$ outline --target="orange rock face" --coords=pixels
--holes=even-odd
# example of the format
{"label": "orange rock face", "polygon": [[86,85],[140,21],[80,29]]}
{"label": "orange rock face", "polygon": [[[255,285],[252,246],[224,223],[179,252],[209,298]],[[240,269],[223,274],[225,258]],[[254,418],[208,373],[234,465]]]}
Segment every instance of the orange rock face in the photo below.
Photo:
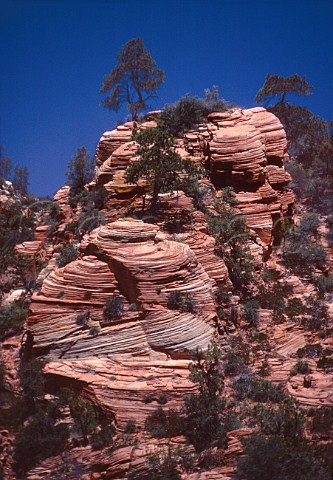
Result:
{"label": "orange rock face", "polygon": [[[34,294],[27,326],[34,337],[34,347],[37,353],[45,352],[52,358],[45,370],[48,375],[75,380],[87,386],[99,403],[114,416],[120,425],[127,421],[135,410],[137,420],[142,423],[148,411],[155,408],[160,394],[166,395],[170,407],[178,405],[185,391],[190,391],[193,387],[187,379],[189,354],[197,347],[206,348],[216,335],[216,317],[212,281],[189,245],[159,238],[158,226],[131,219],[123,219],[98,228],[81,243],[81,258],[53,271],[45,278],[39,295]],[[103,312],[106,301],[114,295],[121,298],[122,314],[115,318],[106,318]],[[170,306],[170,296],[175,290],[191,297],[191,308],[177,310],[177,306]],[[86,322],[78,321],[78,314],[86,314]],[[152,401],[145,400],[153,395]]]}
{"label": "orange rock face", "polygon": [[[216,189],[228,186],[234,187],[240,204],[239,213],[245,216],[248,224],[257,234],[265,245],[271,245],[274,235],[278,236],[282,221],[285,215],[291,215],[294,201],[293,192],[287,188],[291,176],[285,171],[283,164],[288,157],[286,135],[281,123],[276,116],[260,107],[250,109],[213,113],[208,116],[209,123],[184,135],[184,142],[179,139],[177,150],[180,155],[201,164],[205,163],[210,171],[211,180]],[[125,183],[125,170],[135,154],[136,146],[131,140],[133,123],[129,122],[110,132],[103,134],[97,149],[97,185],[103,185],[105,189],[119,199],[134,195],[139,187]],[[138,125],[140,129],[156,126],[154,119],[159,112],[153,112],[151,121]]]}

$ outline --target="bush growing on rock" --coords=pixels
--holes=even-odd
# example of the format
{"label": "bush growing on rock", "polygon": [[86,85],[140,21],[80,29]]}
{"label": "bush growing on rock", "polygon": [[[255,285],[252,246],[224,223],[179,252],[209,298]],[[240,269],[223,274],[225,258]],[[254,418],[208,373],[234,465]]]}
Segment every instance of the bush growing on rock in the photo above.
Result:
{"label": "bush growing on rock", "polygon": [[224,374],[227,376],[235,376],[241,374],[247,373],[248,369],[244,360],[239,354],[233,351],[229,351],[224,357],[224,361],[223,365],[224,369]]}
{"label": "bush growing on rock", "polygon": [[121,318],[123,314],[124,308],[123,299],[119,296],[115,294],[113,294],[113,296],[107,300],[105,306],[103,310],[103,315],[105,319],[105,320],[109,321],[110,320],[116,320]]}
{"label": "bush growing on rock", "polygon": [[160,128],[149,128],[142,131],[137,132],[132,136],[138,145],[136,154],[137,160],[130,163],[126,171],[126,181],[130,183],[137,183],[139,179],[143,179],[152,187],[152,192],[150,210],[155,212],[158,202],[159,193],[171,193],[176,190],[182,190],[183,186],[188,184],[189,178],[196,179],[199,173],[197,168],[192,161],[183,158],[175,151],[175,139],[168,133]]}
{"label": "bush growing on rock", "polygon": [[[62,404],[69,406],[70,412],[74,422],[74,429],[82,438],[85,446],[89,443],[89,436],[95,432],[99,422],[95,409],[92,403],[85,399],[77,393],[69,389],[65,388],[60,391],[60,400]],[[98,437],[95,437],[96,442],[99,442]]]}
{"label": "bush growing on rock", "polygon": [[302,217],[300,225],[296,227],[287,234],[283,252],[283,257],[285,265],[292,270],[295,274],[302,275],[307,275],[312,273],[315,268],[323,270],[327,263],[327,255],[325,249],[320,245],[313,243],[311,239],[316,233],[319,224],[318,217],[313,214],[309,214]]}
{"label": "bush growing on rock", "polygon": [[16,301],[0,309],[0,339],[3,340],[6,336],[17,334],[21,330],[24,323],[27,317],[28,313],[28,302],[24,301]]}
{"label": "bush growing on rock", "polygon": [[317,294],[321,297],[324,297],[325,293],[333,293],[333,276],[331,273],[330,275],[324,276],[325,275],[320,275],[315,277],[315,282],[317,286],[319,294]]}
{"label": "bush growing on rock", "polygon": [[237,478],[249,480],[297,480],[330,479],[332,464],[333,443],[329,443],[325,445],[315,445],[304,436],[305,417],[297,402],[292,397],[286,397],[279,406],[274,408],[258,404],[252,409],[252,416],[259,431],[246,438],[242,441],[244,448],[244,455],[237,460]]}
{"label": "bush growing on rock", "polygon": [[20,473],[27,471],[39,461],[48,457],[58,454],[64,450],[69,436],[69,431],[68,426],[64,423],[58,423],[61,414],[55,405],[51,405],[45,409],[39,408],[35,414],[21,427],[16,435],[14,444],[15,452],[14,456],[15,462],[15,470]]}
{"label": "bush growing on rock", "polygon": [[296,363],[296,364],[290,371],[290,375],[293,376],[297,375],[298,373],[305,374],[309,373],[310,371],[309,363],[307,361],[301,360]]}
{"label": "bush growing on rock", "polygon": [[276,385],[269,381],[261,379],[255,376],[242,375],[232,383],[232,387],[235,393],[235,397],[239,400],[250,399],[259,402],[267,402],[278,403],[282,401],[285,397],[283,385]]}
{"label": "bush growing on rock", "polygon": [[69,263],[77,259],[78,253],[77,248],[72,242],[71,244],[57,248],[56,252],[60,254],[56,257],[56,263],[58,267],[63,267]]}
{"label": "bush growing on rock", "polygon": [[86,149],[84,146],[77,150],[76,154],[73,155],[73,159],[69,162],[68,169],[66,173],[67,179],[68,179],[67,183],[71,188],[70,192],[70,196],[73,197],[83,192],[86,184],[90,183],[93,177],[93,172],[95,164],[94,159],[90,157],[90,153]]}
{"label": "bush growing on rock", "polygon": [[168,410],[164,410],[160,407],[147,416],[145,424],[145,429],[149,432],[152,437],[159,438],[170,438],[175,436],[182,435],[184,430],[184,419],[178,411],[172,409]]}
{"label": "bush growing on rock", "polygon": [[312,480],[316,479],[327,480],[331,480],[331,463],[332,447],[317,448],[309,443],[305,440],[299,440],[296,442],[291,442],[278,435],[268,436],[256,434],[244,440],[244,456],[240,457],[237,463],[237,478],[249,480]]}
{"label": "bush growing on rock", "polygon": [[178,310],[181,312],[185,312],[196,313],[196,304],[192,297],[190,293],[177,290],[172,292],[168,296],[168,308],[174,310]]}
{"label": "bush growing on rock", "polygon": [[215,205],[219,215],[208,215],[207,220],[211,233],[216,238],[216,253],[221,256],[224,260],[228,269],[230,279],[235,289],[240,292],[246,291],[249,285],[254,282],[254,277],[255,265],[251,254],[246,244],[249,238],[247,225],[243,217],[234,214],[229,202],[222,204],[222,203]]}
{"label": "bush growing on rock", "polygon": [[204,99],[187,95],[184,96],[173,105],[166,105],[160,114],[159,121],[160,126],[168,131],[172,135],[177,136],[189,130],[196,128],[201,123],[207,122],[207,115],[212,112],[223,111],[221,112],[228,110],[229,106],[224,100],[220,100],[217,87],[215,87],[215,92],[207,92],[208,96]]}
{"label": "bush growing on rock", "polygon": [[190,372],[189,379],[198,384],[198,393],[186,396],[184,408],[185,434],[198,452],[210,447],[213,443],[218,446],[224,448],[226,439],[226,432],[223,420],[223,413],[225,405],[225,400],[222,395],[224,387],[224,383],[220,367],[221,354],[217,346],[211,345],[206,352],[197,349],[194,355],[194,361],[189,365]]}
{"label": "bush growing on rock", "polygon": [[328,434],[333,428],[333,408],[330,406],[325,406],[327,407],[312,408],[308,411],[311,420],[310,422],[312,433]]}

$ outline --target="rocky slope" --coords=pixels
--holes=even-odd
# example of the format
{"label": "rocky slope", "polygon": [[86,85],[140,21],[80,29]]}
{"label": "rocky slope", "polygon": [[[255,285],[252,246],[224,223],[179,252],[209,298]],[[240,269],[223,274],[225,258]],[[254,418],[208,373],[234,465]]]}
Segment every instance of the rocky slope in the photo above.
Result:
{"label": "rocky slope", "polygon": [[[92,191],[103,188],[108,197],[102,208],[106,222],[77,239],[66,227],[78,215],[80,207],[73,210],[68,203],[69,187],[62,187],[53,198],[59,207],[53,236],[47,236],[48,227],[42,224],[37,228],[35,240],[25,242],[17,246],[17,251],[48,263],[39,276],[32,298],[24,335],[30,347],[30,355],[47,360],[43,369],[48,391],[55,394],[60,387],[71,386],[92,402],[123,432],[129,419],[136,419],[140,445],[121,446],[110,455],[94,452],[88,447],[74,449],[70,456],[46,460],[28,474],[28,479],[53,478],[59,473],[59,462],[68,462],[68,478],[126,478],[129,470],[144,468],[147,449],[160,448],[160,443],[148,438],[143,432],[146,416],[160,406],[170,409],[180,408],[184,395],[196,391],[196,386],[188,380],[188,365],[195,348],[205,350],[212,341],[225,345],[229,336],[248,329],[224,260],[216,254],[216,243],[203,212],[196,209],[194,200],[181,193],[163,195],[163,207],[153,224],[148,217],[132,218],[129,213],[141,213],[143,193],[149,193],[149,186],[143,182],[137,185],[125,183],[125,170],[135,160],[136,144],[132,140],[133,123],[129,122],[103,134],[97,147],[95,180],[87,187]],[[262,107],[209,114],[207,123],[177,139],[177,152],[208,170],[208,178],[199,181],[205,207],[216,215],[213,203],[222,196],[222,189],[228,185],[234,188],[236,201],[235,213],[243,215],[251,231],[247,244],[255,258],[258,272],[266,268],[283,269],[273,245],[281,239],[281,227],[285,218],[293,215],[294,197],[289,187],[290,177],[283,167],[288,160],[286,135],[278,119]],[[256,369],[266,358],[270,371],[268,379],[285,384],[288,392],[306,406],[333,405],[333,379],[312,359],[311,387],[305,387],[303,375],[290,376],[290,370],[297,361],[296,351],[309,343],[322,342],[327,350],[333,349],[330,339],[321,340],[298,324],[272,322],[271,309],[260,309],[260,332],[268,337],[269,349],[257,349],[251,365]],[[228,448],[223,467],[191,473],[184,477],[193,480],[227,479],[233,475],[233,456],[242,450],[238,439],[249,434],[249,428],[228,433]],[[73,242],[77,245],[78,257],[62,267],[57,267],[58,247]],[[303,279],[292,276],[293,296],[311,295],[311,287]],[[157,112],[152,112],[137,128],[155,128]],[[230,297],[225,305],[216,299],[221,287]],[[177,297],[191,302],[185,309],[173,301]],[[173,440],[184,447],[185,438]],[[107,310],[109,300],[116,312]],[[225,310],[225,315],[218,314],[219,309]],[[19,351],[16,343],[13,356]],[[228,317],[233,310],[232,322]]]}

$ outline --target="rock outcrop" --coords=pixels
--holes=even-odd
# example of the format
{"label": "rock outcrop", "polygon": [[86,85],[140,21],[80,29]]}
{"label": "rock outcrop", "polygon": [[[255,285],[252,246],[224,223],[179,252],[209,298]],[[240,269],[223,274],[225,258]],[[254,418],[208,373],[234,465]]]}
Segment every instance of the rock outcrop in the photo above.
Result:
{"label": "rock outcrop", "polygon": [[[192,250],[184,243],[159,239],[158,227],[138,220],[123,219],[98,228],[82,241],[80,258],[61,268],[56,268],[45,278],[40,292],[33,295],[28,328],[33,337],[35,353],[47,355],[52,359],[44,369],[47,374],[77,381],[88,388],[102,406],[114,415],[118,424],[122,426],[136,410],[137,420],[142,423],[148,411],[157,406],[155,402],[145,402],[146,397],[153,394],[156,400],[159,394],[165,394],[171,407],[180,401],[184,392],[193,388],[187,379],[188,374],[187,367],[191,351],[198,347],[205,348],[214,339],[216,330],[216,317],[211,280]],[[123,313],[117,318],[107,318],[103,313],[106,301],[114,296],[121,299]],[[192,303],[188,311],[179,311],[176,304],[170,309],[170,295],[176,291],[189,295]],[[78,320],[81,313],[87,319],[83,324]]]}
{"label": "rock outcrop", "polygon": [[[259,107],[245,110],[238,109],[220,113],[213,113],[208,116],[208,122],[197,130],[186,133],[183,140],[178,140],[178,153],[208,168],[213,185],[218,189],[227,186],[234,187],[240,204],[239,211],[246,219],[250,228],[254,230],[266,246],[272,244],[274,236],[278,238],[283,218],[292,214],[294,199],[292,191],[287,188],[290,178],[283,165],[288,158],[287,151],[287,142],[285,132],[277,117],[263,108]],[[124,174],[136,151],[136,145],[131,139],[133,123],[129,122],[114,130],[104,133],[99,143],[96,156],[97,160],[96,184],[105,188],[113,197],[110,205],[118,204],[141,191],[139,186],[126,184]],[[154,120],[138,125],[139,129],[156,126]],[[141,184],[141,189],[146,187]]]}

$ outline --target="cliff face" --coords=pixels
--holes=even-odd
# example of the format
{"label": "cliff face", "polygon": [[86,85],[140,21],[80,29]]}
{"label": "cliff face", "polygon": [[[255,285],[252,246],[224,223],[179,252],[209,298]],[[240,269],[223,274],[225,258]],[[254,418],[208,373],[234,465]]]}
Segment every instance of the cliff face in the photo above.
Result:
{"label": "cliff face", "polygon": [[[288,159],[286,134],[278,118],[261,107],[244,110],[237,109],[231,112],[213,113],[208,116],[208,123],[199,127],[198,131],[189,131],[178,142],[178,151],[183,157],[190,158],[196,163],[206,167],[209,173],[211,182],[217,190],[222,187],[232,186],[237,193],[238,211],[245,216],[248,226],[253,229],[266,246],[271,244],[274,236],[278,237],[281,223],[286,215],[291,216],[294,202],[293,192],[287,186],[291,179],[289,174],[284,170],[284,161]],[[98,145],[96,158],[98,167],[96,181],[97,185],[101,185],[117,199],[119,205],[126,205],[129,196],[135,192],[135,187],[124,182],[124,173],[136,150],[135,143],[131,141],[133,124],[130,122],[109,132],[104,133]],[[154,121],[150,120],[139,125],[140,129],[157,126]]]}
{"label": "cliff face", "polygon": [[[98,146],[96,158],[97,167],[96,176],[91,188],[103,186],[110,196],[105,213],[109,219],[106,225],[99,227],[81,240],[79,258],[62,268],[54,268],[54,260],[50,262],[51,271],[46,277],[39,292],[33,295],[27,327],[33,339],[33,348],[37,355],[45,355],[50,359],[45,368],[46,374],[64,384],[71,381],[80,382],[94,398],[96,402],[111,413],[118,425],[123,425],[135,410],[137,422],[142,425],[148,411],[156,408],[156,400],[161,393],[167,394],[169,409],[177,405],[185,392],[192,388],[188,381],[188,360],[196,347],[204,349],[217,337],[218,323],[214,293],[220,283],[230,289],[231,284],[223,260],[214,254],[215,240],[209,235],[207,225],[201,213],[195,211],[192,200],[183,195],[165,196],[169,213],[188,212],[192,221],[173,242],[162,220],[160,226],[129,218],[115,219],[138,195],[138,186],[125,183],[125,170],[134,157],[136,146],[131,139],[133,126],[131,122],[103,134]],[[238,202],[237,211],[245,216],[248,224],[261,247],[271,245],[273,237],[273,224],[292,212],[293,195],[285,186],[290,179],[283,166],[283,160],[287,157],[285,132],[275,116],[260,108],[209,115],[209,124],[188,133],[178,141],[177,148],[180,154],[209,169],[212,185],[206,184],[219,197],[219,187],[229,185],[234,187]],[[120,299],[123,310],[121,317],[109,320],[105,318],[104,310],[106,301],[113,296]],[[170,298],[178,293],[190,296],[193,307],[185,311],[170,308]],[[70,210],[67,204],[68,186],[56,193],[55,199],[61,207],[62,224],[68,222]],[[138,127],[142,129],[157,126],[152,115]],[[77,320],[84,314],[88,320],[81,326]],[[155,401],[148,403],[144,400],[151,394]]]}
{"label": "cliff face", "polygon": [[[214,341],[224,343],[230,333],[247,328],[225,263],[221,256],[216,255],[216,243],[203,212],[198,210],[193,199],[181,192],[161,195],[163,205],[155,219],[142,215],[142,193],[149,193],[149,186],[144,183],[133,185],[125,182],[125,170],[135,160],[136,144],[131,140],[134,124],[129,122],[103,134],[97,147],[95,180],[87,187],[91,190],[104,189],[109,195],[102,208],[106,223],[83,235],[77,243],[78,257],[63,267],[56,267],[56,246],[73,242],[73,234],[67,227],[80,210],[80,205],[74,212],[68,203],[69,187],[62,187],[53,198],[60,208],[53,234],[47,238],[46,225],[38,226],[36,239],[17,246],[19,252],[43,258],[47,263],[37,282],[39,289],[32,295],[26,333],[34,356],[47,359],[43,370],[51,392],[62,386],[73,386],[95,404],[122,429],[130,419],[134,419],[142,430],[147,415],[161,405],[167,403],[167,409],[179,408],[186,393],[195,392],[195,387],[188,379],[188,363],[195,348],[204,350]],[[207,123],[177,139],[177,152],[207,170],[209,177],[200,181],[203,205],[215,216],[214,202],[222,197],[222,187],[233,186],[237,203],[234,212],[243,215],[250,230],[249,249],[256,259],[256,270],[261,270],[271,251],[273,243],[279,240],[284,219],[293,215],[294,197],[288,186],[290,178],[283,165],[288,160],[286,136],[279,119],[262,108],[209,114]],[[288,392],[306,405],[333,405],[332,380],[321,372],[312,360],[313,380],[311,388],[303,388],[301,375],[290,378],[289,373],[296,361],[294,352],[316,338],[297,324],[273,324],[269,310],[261,309],[259,333],[267,337],[270,349],[258,348],[252,365],[258,367],[267,360],[272,382],[285,382]],[[82,464],[100,463],[106,472],[101,478],[125,478],[130,465],[144,465],[147,445],[157,441],[143,439],[139,446],[125,446],[106,456],[78,449],[71,458],[77,457]],[[201,479],[230,478],[234,466],[227,456],[242,451],[238,437],[249,435],[249,430],[229,432],[226,467],[207,473],[194,473],[185,478]],[[297,277],[288,277],[296,296],[309,295],[309,287]],[[157,112],[152,112],[137,128],[155,128]],[[44,467],[31,473],[33,478],[49,478],[47,471],[55,472],[46,462]],[[266,264],[267,269],[281,269],[273,255]],[[217,299],[221,287],[230,297],[225,304]],[[223,308],[228,314],[233,310],[233,321],[218,313]],[[325,339],[325,348],[331,348],[330,340]],[[184,439],[176,439],[174,443],[184,445]],[[139,219],[128,216],[134,211]]]}

